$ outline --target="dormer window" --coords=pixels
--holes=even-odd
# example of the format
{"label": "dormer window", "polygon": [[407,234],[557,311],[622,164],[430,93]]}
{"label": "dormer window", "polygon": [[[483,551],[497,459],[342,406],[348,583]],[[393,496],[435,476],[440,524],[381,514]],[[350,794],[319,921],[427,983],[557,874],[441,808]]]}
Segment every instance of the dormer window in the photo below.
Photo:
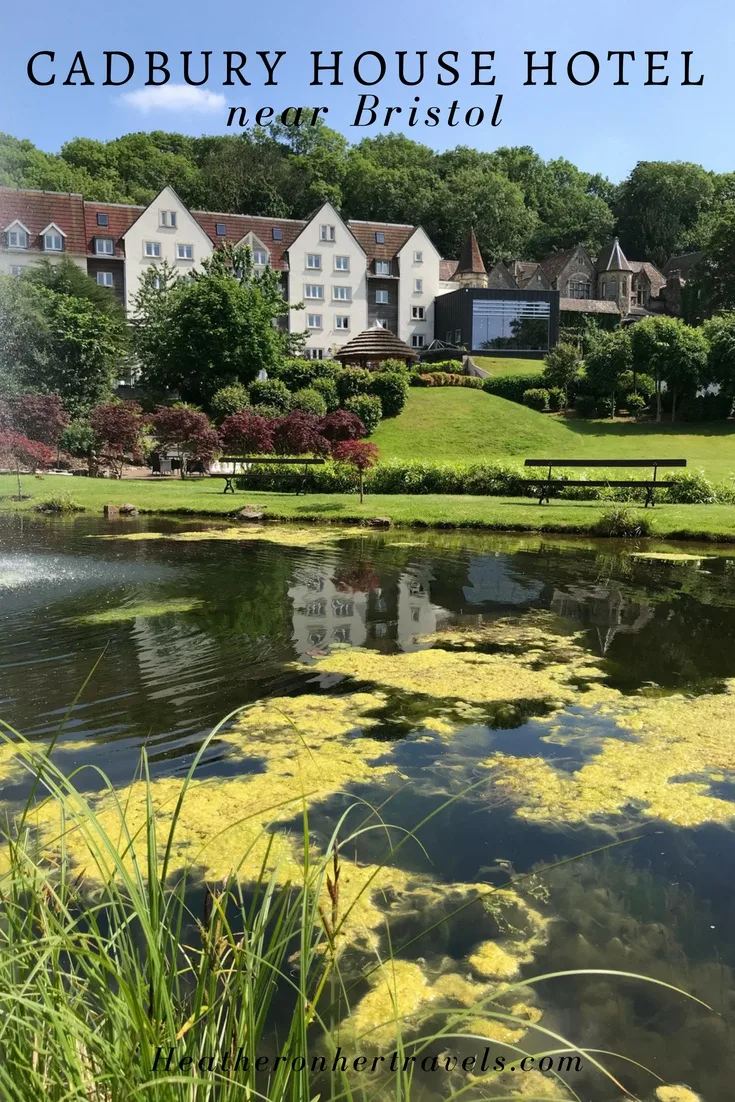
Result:
{"label": "dormer window", "polygon": [[106,237],[95,237],[95,255],[114,255],[114,243],[112,238]]}
{"label": "dormer window", "polygon": [[259,248],[253,248],[253,261],[256,266],[266,266],[268,262],[268,255],[265,249]]}
{"label": "dormer window", "polygon": [[177,215],[175,211],[165,210],[160,210],[160,226],[168,228],[176,228],[177,224]]}
{"label": "dormer window", "polygon": [[15,221],[6,229],[5,234],[7,247],[14,249],[27,249],[29,246],[30,232],[25,225],[19,221]]}
{"label": "dormer window", "polygon": [[44,251],[49,252],[62,252],[64,249],[64,234],[54,223],[50,223],[41,233]]}
{"label": "dormer window", "polygon": [[391,265],[390,261],[380,260],[376,260],[375,265],[375,271],[377,275],[387,276],[391,274]]}

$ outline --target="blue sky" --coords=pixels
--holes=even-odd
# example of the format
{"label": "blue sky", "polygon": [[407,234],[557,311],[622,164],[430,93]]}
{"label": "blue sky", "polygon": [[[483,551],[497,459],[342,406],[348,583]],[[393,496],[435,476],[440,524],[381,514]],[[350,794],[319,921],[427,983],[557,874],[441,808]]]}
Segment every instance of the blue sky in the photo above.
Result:
{"label": "blue sky", "polygon": [[[274,107],[313,103],[329,107],[327,122],[353,140],[385,132],[383,127],[351,128],[360,92],[376,93],[382,105],[400,105],[405,109],[392,126],[440,150],[462,144],[488,150],[500,145],[531,145],[544,157],[565,156],[581,167],[621,180],[638,160],[692,160],[719,171],[735,169],[735,133],[728,76],[730,47],[735,35],[735,6],[716,0],[602,4],[597,0],[524,0],[466,0],[454,4],[441,0],[371,0],[355,4],[325,0],[309,4],[289,0],[236,3],[231,0],[125,0],[120,4],[100,4],[98,0],[36,0],[32,5],[14,4],[3,17],[4,57],[0,78],[0,128],[52,152],[74,136],[108,139],[132,131],[160,128],[193,134],[226,132],[227,106]],[[173,59],[168,90],[136,97],[146,78],[138,73],[125,88],[104,88],[104,49],[129,52],[142,74],[148,50],[163,50]],[[343,50],[347,72],[344,88],[310,88],[312,50]],[[182,84],[181,50],[213,50],[212,71],[206,90],[182,92],[170,86]],[[503,92],[502,125],[449,128],[444,121],[451,99],[458,99],[462,112],[477,104],[491,117],[496,93]],[[525,87],[525,50],[557,50],[558,87]],[[353,58],[366,49],[380,51],[389,61],[388,75],[377,88],[359,88],[349,72]],[[564,76],[567,58],[581,50],[593,51],[603,61],[599,78],[588,88],[575,88]],[[427,77],[419,88],[401,87],[396,76],[395,51],[427,50]],[[247,57],[252,88],[222,88],[224,50],[241,50]],[[496,87],[471,88],[471,50],[496,50]],[[645,87],[645,50],[669,50],[669,87]],[[453,88],[436,86],[436,57],[444,50],[459,50],[462,81]],[[57,73],[54,87],[34,87],[25,75],[28,58],[39,50],[55,50],[56,63],[42,62],[39,73]],[[434,128],[405,126],[406,114],[418,93],[421,107],[441,106],[443,123]],[[264,70],[254,56],[257,50],[287,51],[278,69],[279,87],[263,88]],[[61,86],[76,51],[82,49],[95,87]],[[615,65],[605,60],[610,50],[635,50],[636,62],[628,62],[630,87],[614,87]],[[693,50],[692,77],[705,76],[703,87],[681,88],[683,50]]]}

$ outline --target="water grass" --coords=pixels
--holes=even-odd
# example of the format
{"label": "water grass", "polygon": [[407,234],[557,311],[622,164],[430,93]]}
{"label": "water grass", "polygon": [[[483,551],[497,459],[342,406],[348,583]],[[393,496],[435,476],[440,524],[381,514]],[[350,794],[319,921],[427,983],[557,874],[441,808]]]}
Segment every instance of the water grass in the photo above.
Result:
{"label": "water grass", "polygon": [[[180,1102],[258,1100],[465,1098],[579,1099],[568,1061],[576,1059],[626,1098],[637,1098],[618,1080],[626,1055],[590,1051],[544,1026],[523,1001],[541,982],[586,974],[616,976],[686,994],[666,983],[615,970],[574,970],[503,979],[477,986],[464,982],[462,998],[446,983],[429,1002],[406,1000],[406,979],[413,995],[421,973],[415,948],[432,923],[399,945],[387,924],[371,957],[343,936],[358,900],[344,896],[345,856],[367,830],[386,836],[385,866],[395,863],[403,846],[418,845],[416,832],[457,797],[436,808],[413,832],[389,831],[378,810],[354,801],[316,848],[306,798],[298,806],[300,871],[284,880],[270,859],[274,834],[269,832],[257,876],[248,871],[248,853],[232,854],[232,872],[217,884],[202,882],[195,861],[182,868],[174,861],[176,831],[188,789],[216,728],[194,758],[173,807],[161,812],[149,794],[144,824],[131,834],[121,799],[115,824],[97,817],[93,803],[50,759],[56,739],[41,749],[4,724],[1,734],[23,761],[31,782],[29,797],[1,832],[0,870],[0,1095],[8,1102],[47,1099],[56,1102]],[[495,1067],[467,1072],[455,1056],[484,1050],[490,1036],[496,1049],[538,1062],[548,1056],[548,1071],[512,1075]],[[37,808],[43,800],[56,803],[62,825],[52,845],[33,830]],[[428,1094],[421,1061],[455,1054],[453,1071],[435,1078]],[[350,1014],[364,1004],[366,982],[371,990],[373,1015]],[[139,777],[150,793],[148,758],[142,751]],[[478,900],[465,899],[441,918],[445,923]],[[486,907],[507,885],[487,888],[480,902]],[[543,870],[511,879],[514,891]],[[111,782],[97,770],[101,787],[115,800]],[[665,1082],[651,1072],[650,1093]],[[67,843],[73,831],[75,860]]]}

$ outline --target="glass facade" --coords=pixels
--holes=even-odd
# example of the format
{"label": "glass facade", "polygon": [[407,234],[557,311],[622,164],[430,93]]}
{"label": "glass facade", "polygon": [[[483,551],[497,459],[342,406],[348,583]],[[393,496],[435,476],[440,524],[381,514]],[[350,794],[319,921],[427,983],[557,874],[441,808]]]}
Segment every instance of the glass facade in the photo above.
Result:
{"label": "glass facade", "polygon": [[509,349],[521,351],[547,351],[550,345],[550,303],[545,301],[508,299],[475,299],[472,304],[472,337],[471,348],[476,349]]}

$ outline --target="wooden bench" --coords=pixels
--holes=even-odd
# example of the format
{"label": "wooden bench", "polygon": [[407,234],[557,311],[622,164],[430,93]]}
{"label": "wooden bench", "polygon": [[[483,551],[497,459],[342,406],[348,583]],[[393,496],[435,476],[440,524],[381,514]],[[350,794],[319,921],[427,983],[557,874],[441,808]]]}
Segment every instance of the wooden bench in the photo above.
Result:
{"label": "wooden bench", "polygon": [[[684,459],[613,459],[592,461],[580,459],[526,459],[525,467],[547,467],[546,477],[539,479],[523,479],[523,485],[540,487],[539,506],[545,501],[550,502],[552,492],[569,486],[602,487],[640,487],[646,489],[645,507],[655,505],[654,490],[662,484],[657,481],[658,468],[685,468],[688,462]],[[553,467],[580,468],[653,468],[653,475],[652,479],[634,479],[566,480],[552,477]]]}
{"label": "wooden bench", "polygon": [[304,469],[302,480],[300,486],[296,491],[297,495],[302,492],[306,493],[306,487],[310,472],[308,467],[316,465],[323,465],[326,461],[322,458],[255,457],[245,456],[222,456],[219,463],[232,463],[232,471],[215,473],[210,477],[225,478],[225,484],[223,493],[234,493],[233,479],[241,473],[236,470],[238,464],[246,468],[259,465],[303,465]]}

